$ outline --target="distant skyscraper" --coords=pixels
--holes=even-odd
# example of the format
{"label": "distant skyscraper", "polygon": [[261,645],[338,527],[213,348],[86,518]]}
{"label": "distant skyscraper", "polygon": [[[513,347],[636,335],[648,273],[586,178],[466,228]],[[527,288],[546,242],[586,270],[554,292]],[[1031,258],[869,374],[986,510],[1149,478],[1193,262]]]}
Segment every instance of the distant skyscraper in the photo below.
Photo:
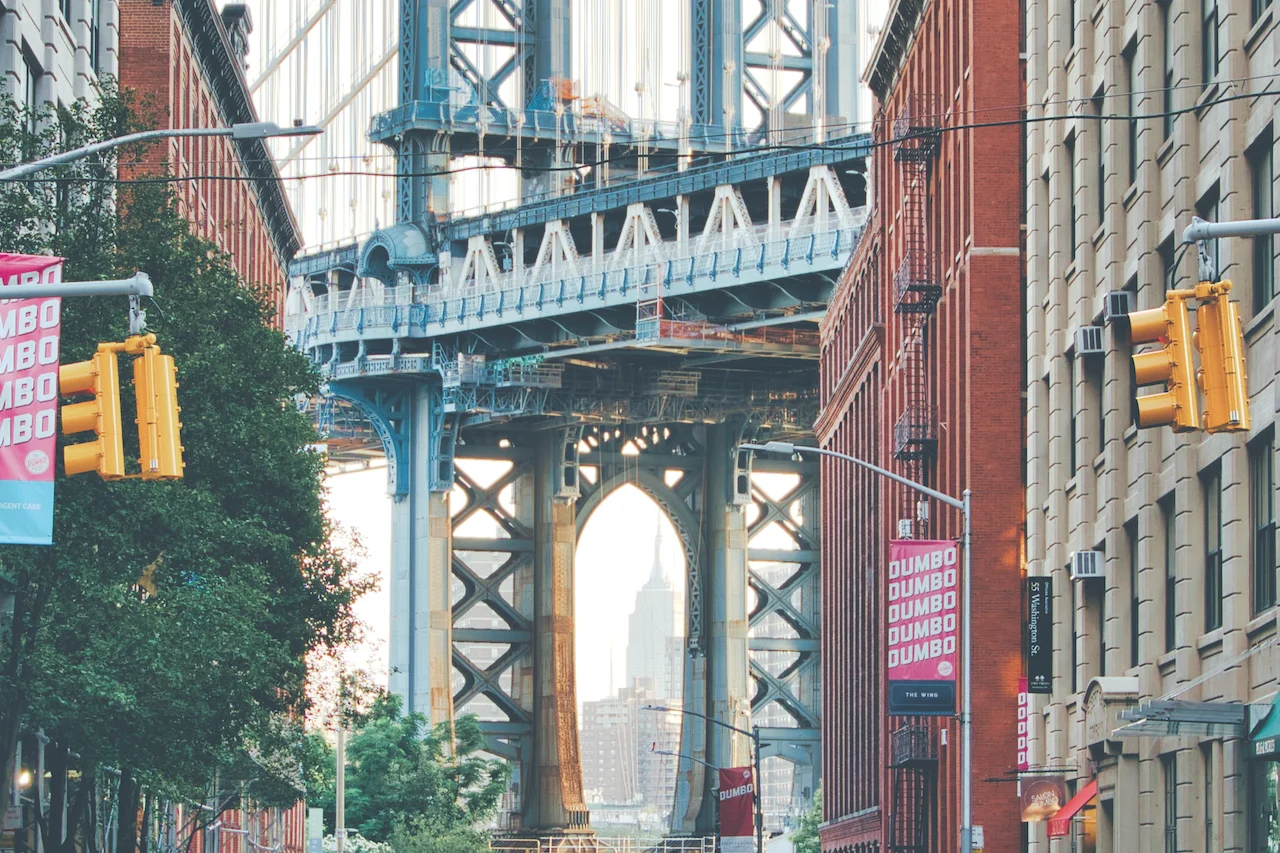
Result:
{"label": "distant skyscraper", "polygon": [[[650,578],[637,594],[635,609],[630,616],[627,655],[627,687],[634,687],[639,683],[659,694],[667,693],[669,685],[675,683],[670,672],[672,661],[669,652],[672,638],[678,637],[678,616],[676,591],[664,572],[661,562],[661,527],[655,537],[654,552]],[[654,698],[677,699],[678,695],[659,695]]]}

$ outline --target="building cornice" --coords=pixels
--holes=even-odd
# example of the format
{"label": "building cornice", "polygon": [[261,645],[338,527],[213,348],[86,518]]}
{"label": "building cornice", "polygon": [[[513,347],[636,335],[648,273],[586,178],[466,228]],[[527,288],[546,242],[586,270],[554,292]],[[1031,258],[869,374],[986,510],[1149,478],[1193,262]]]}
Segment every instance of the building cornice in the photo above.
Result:
{"label": "building cornice", "polygon": [[895,84],[930,0],[892,0],[884,25],[864,71],[863,80],[871,89],[877,100],[882,104],[886,101]]}
{"label": "building cornice", "polygon": [[[259,121],[239,60],[233,53],[222,19],[211,0],[172,0],[204,76],[215,98],[219,112],[226,125]],[[252,180],[262,214],[281,265],[285,270],[303,243],[296,217],[284,192],[277,166],[265,142],[261,140],[232,141],[239,154],[242,169]]]}

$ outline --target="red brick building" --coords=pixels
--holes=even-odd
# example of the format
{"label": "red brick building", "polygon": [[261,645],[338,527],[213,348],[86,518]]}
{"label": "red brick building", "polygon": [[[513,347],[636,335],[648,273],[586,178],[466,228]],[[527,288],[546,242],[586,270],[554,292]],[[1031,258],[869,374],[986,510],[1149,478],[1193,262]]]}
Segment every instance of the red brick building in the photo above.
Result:
{"label": "red brick building", "polygon": [[[985,851],[1018,851],[1023,843],[1016,782],[1017,683],[1021,672],[1021,601],[1025,504],[1023,484],[1023,165],[1019,106],[1023,99],[1019,3],[1013,0],[915,2],[896,0],[865,73],[877,102],[877,141],[872,168],[873,217],[829,308],[822,330],[823,411],[816,428],[823,447],[857,456],[956,497],[971,488],[974,502],[973,597],[974,720],[973,823],[984,828]],[[884,573],[891,538],[959,539],[960,513],[838,460],[823,459],[823,849],[843,853],[929,853],[958,850],[960,815],[960,730],[958,717],[890,717],[887,713]]]}
{"label": "red brick building", "polygon": [[[156,127],[214,127],[258,120],[245,77],[246,36],[252,24],[243,4],[229,4],[220,15],[211,0],[119,0],[120,46],[119,73],[122,87],[136,91],[146,119]],[[177,138],[158,145],[148,158],[165,163],[175,176],[199,178],[174,184],[180,208],[198,234],[211,240],[230,255],[243,279],[276,304],[278,322],[282,322],[287,265],[301,244],[298,226],[269,152],[262,141],[235,142],[226,138]]]}

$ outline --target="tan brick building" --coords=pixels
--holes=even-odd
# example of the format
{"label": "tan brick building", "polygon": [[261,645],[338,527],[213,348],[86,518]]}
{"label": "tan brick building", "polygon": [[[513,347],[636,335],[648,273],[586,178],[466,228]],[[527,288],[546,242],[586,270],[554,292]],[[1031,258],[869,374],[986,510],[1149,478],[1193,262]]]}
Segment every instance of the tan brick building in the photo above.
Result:
{"label": "tan brick building", "polygon": [[[1275,763],[1255,758],[1249,737],[1276,693],[1276,517],[1275,438],[1278,336],[1275,314],[1277,238],[1220,240],[1214,247],[1222,278],[1234,280],[1245,329],[1253,425],[1247,434],[1205,436],[1132,426],[1128,333],[1124,322],[1108,322],[1108,293],[1127,292],[1135,310],[1161,305],[1166,286],[1189,287],[1196,281],[1194,249],[1174,269],[1181,235],[1193,215],[1218,221],[1275,215],[1275,96],[1238,97],[1275,88],[1280,45],[1275,0],[1030,0],[1026,3],[1027,127],[1027,561],[1029,574],[1054,578],[1054,693],[1032,698],[1031,758],[1036,769],[1063,772],[1071,790],[1087,798],[1060,838],[1049,839],[1049,823],[1030,823],[1029,846],[1036,853],[1074,850],[1219,853],[1280,849]],[[1117,737],[1118,712],[1154,700],[1255,704],[1227,728],[1144,724],[1142,736]],[[1072,581],[1069,566],[1074,552],[1101,551],[1103,578]],[[1077,339],[1078,329],[1101,325],[1101,352]]]}
{"label": "tan brick building", "polygon": [[[148,121],[156,127],[212,127],[259,120],[245,78],[246,35],[252,24],[244,4],[227,4],[220,14],[212,0],[118,0],[120,27],[120,79],[122,87],[136,91]],[[191,221],[196,232],[229,253],[241,277],[275,304],[278,321],[282,321],[287,265],[301,244],[297,222],[266,146],[262,141],[235,142],[226,138],[180,138],[159,145],[149,157],[166,162],[174,176],[196,178],[174,184],[182,214]],[[154,173],[154,167],[144,167],[133,174]],[[273,116],[269,118],[286,124],[291,117]]]}

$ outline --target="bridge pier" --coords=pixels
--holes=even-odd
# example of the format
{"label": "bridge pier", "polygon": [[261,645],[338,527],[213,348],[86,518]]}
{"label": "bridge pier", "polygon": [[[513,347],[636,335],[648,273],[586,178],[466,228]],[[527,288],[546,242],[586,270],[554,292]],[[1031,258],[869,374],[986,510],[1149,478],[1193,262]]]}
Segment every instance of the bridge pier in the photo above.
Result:
{"label": "bridge pier", "polygon": [[[404,491],[393,495],[390,642],[390,691],[404,697],[406,712],[425,714],[432,724],[453,720],[451,677],[452,618],[450,611],[450,589],[452,550],[449,493],[429,490],[427,481],[434,454],[429,428],[433,398],[425,384],[405,391],[409,416],[400,427],[407,435],[408,458],[402,470],[408,481],[399,485]],[[434,405],[439,406],[439,397],[435,394]]]}
{"label": "bridge pier", "polygon": [[536,786],[525,792],[522,826],[526,831],[575,833],[589,830],[589,816],[584,799],[577,723],[574,630],[574,566],[577,535],[575,495],[563,496],[563,430],[544,432],[536,436],[533,502],[535,563],[534,570],[535,622],[534,668],[535,674],[534,753]]}

